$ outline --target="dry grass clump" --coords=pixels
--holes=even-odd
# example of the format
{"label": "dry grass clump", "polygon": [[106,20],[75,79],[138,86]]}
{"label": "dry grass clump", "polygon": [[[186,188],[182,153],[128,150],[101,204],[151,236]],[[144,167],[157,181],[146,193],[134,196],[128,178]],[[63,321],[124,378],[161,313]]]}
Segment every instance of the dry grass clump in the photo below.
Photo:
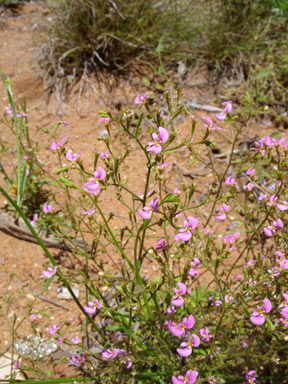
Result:
{"label": "dry grass clump", "polygon": [[276,99],[283,102],[287,99],[288,57],[287,38],[288,4],[286,0],[211,0],[209,2],[202,0],[69,0],[51,0],[47,6],[54,19],[48,29],[48,36],[41,48],[40,67],[51,88],[64,84],[63,89],[88,73],[103,70],[122,72],[134,66],[140,61],[152,64],[159,61],[159,51],[166,65],[172,66],[180,60],[184,60],[187,65],[204,63],[218,75],[235,76],[240,74],[244,79],[257,83],[257,97],[267,100],[267,93],[271,102]]}

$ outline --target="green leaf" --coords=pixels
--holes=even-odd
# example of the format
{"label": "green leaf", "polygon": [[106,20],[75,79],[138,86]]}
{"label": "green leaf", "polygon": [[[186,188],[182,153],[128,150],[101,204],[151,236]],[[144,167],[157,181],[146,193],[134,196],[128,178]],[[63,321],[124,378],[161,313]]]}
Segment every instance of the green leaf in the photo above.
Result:
{"label": "green leaf", "polygon": [[143,76],[142,79],[143,84],[147,87],[149,87],[151,84],[149,78],[145,76]]}
{"label": "green leaf", "polygon": [[180,201],[180,197],[176,194],[177,195],[172,194],[168,194],[161,202],[160,205],[161,205],[165,203],[171,203],[178,204]]}
{"label": "green leaf", "polygon": [[155,50],[156,53],[160,53],[164,51],[164,46],[162,42],[159,42],[159,43],[156,49]]}
{"label": "green leaf", "polygon": [[47,292],[49,287],[54,279],[56,275],[52,275],[48,280],[44,289],[43,293]]}
{"label": "green leaf", "polygon": [[65,168],[58,169],[56,172],[56,174],[65,173],[63,172],[68,172],[69,168],[67,167],[63,167]]}
{"label": "green leaf", "polygon": [[139,230],[139,232],[142,231],[148,227],[151,221],[151,219],[147,219],[149,220],[144,220]]}
{"label": "green leaf", "polygon": [[110,116],[109,112],[101,111],[98,112],[100,117],[110,117]]}
{"label": "green leaf", "polygon": [[60,178],[59,176],[59,181],[63,183],[64,184],[69,188],[78,189],[78,187],[72,183],[67,179],[66,178],[61,176]]}

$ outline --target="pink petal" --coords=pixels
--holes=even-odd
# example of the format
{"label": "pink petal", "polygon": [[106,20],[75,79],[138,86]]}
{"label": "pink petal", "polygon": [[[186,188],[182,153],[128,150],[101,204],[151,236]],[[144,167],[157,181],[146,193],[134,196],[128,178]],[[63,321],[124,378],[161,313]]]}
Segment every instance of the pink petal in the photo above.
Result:
{"label": "pink petal", "polygon": [[100,166],[97,168],[97,172],[94,173],[94,176],[100,180],[104,180],[106,176],[106,173],[104,169]]}
{"label": "pink petal", "polygon": [[162,150],[162,148],[160,144],[157,144],[153,143],[153,145],[151,147],[147,148],[148,153],[149,152],[152,152],[154,154],[159,154]]}
{"label": "pink petal", "polygon": [[194,347],[198,347],[200,344],[200,339],[197,335],[193,334],[193,336],[192,334],[193,340],[192,344]]}
{"label": "pink petal", "polygon": [[216,215],[216,219],[222,221],[224,221],[226,218],[227,217],[225,213],[219,213]]}
{"label": "pink petal", "polygon": [[70,161],[73,161],[74,159],[73,153],[72,150],[68,150],[66,154],[66,159]]}
{"label": "pink petal", "polygon": [[182,295],[186,294],[187,289],[186,285],[181,282],[177,282],[179,283],[177,284],[179,288],[179,293],[183,294]]}
{"label": "pink petal", "polygon": [[139,209],[138,208],[138,212],[141,218],[145,220],[147,220],[151,218],[152,216],[152,212],[150,210],[148,211],[143,210]]}
{"label": "pink petal", "polygon": [[194,324],[195,324],[195,320],[193,316],[194,315],[191,315],[187,318],[189,319],[184,318],[186,327],[188,328],[186,329],[190,329],[193,328]]}
{"label": "pink petal", "polygon": [[211,118],[207,116],[203,116],[200,118],[208,122],[209,126],[212,126],[213,124],[213,122]]}
{"label": "pink petal", "polygon": [[47,271],[43,271],[42,274],[45,278],[49,279],[53,274],[52,273]]}
{"label": "pink petal", "polygon": [[269,313],[272,309],[272,305],[271,301],[267,298],[266,298],[263,300],[265,313]]}
{"label": "pink petal", "polygon": [[183,357],[187,357],[191,355],[192,353],[192,348],[188,347],[187,348],[181,349],[177,349],[177,353],[181,356]]}
{"label": "pink petal", "polygon": [[273,229],[271,229],[268,227],[266,228],[263,229],[263,230],[267,237],[272,237],[274,233]]}
{"label": "pink petal", "polygon": [[187,370],[186,375],[188,379],[188,384],[194,384],[196,381],[199,374],[197,371],[191,371],[193,372],[188,371]]}
{"label": "pink petal", "polygon": [[253,324],[259,326],[263,325],[265,322],[265,317],[262,315],[258,316],[251,316],[250,319]]}
{"label": "pink petal", "polygon": [[50,148],[52,149],[50,150],[57,150],[58,149],[58,145],[57,145],[56,141],[52,141],[54,142],[52,143]]}
{"label": "pink petal", "polygon": [[221,104],[225,106],[225,111],[226,113],[230,113],[232,110],[232,102],[230,101],[226,101],[228,102],[224,102]]}
{"label": "pink petal", "polygon": [[142,103],[140,95],[137,95],[134,100],[134,104],[141,104]]}
{"label": "pink petal", "polygon": [[215,115],[215,116],[217,120],[221,121],[225,120],[226,116],[226,113],[222,112]]}
{"label": "pink petal", "polygon": [[177,298],[172,300],[171,303],[173,305],[177,307],[179,307],[183,305],[184,303],[184,299],[181,297],[177,297]]}
{"label": "pink petal", "polygon": [[[180,379],[177,379],[174,375],[172,378],[172,384],[184,384],[184,382],[185,378],[183,376],[179,376]],[[182,378],[184,379],[181,379]]]}
{"label": "pink petal", "polygon": [[160,126],[159,129],[159,135],[161,143],[165,143],[168,140],[169,136],[169,132],[164,128]]}
{"label": "pink petal", "polygon": [[96,313],[96,309],[95,307],[91,307],[85,306],[83,307],[86,313],[90,314],[94,314]]}
{"label": "pink petal", "polygon": [[177,241],[188,241],[190,240],[192,236],[191,232],[186,232],[186,231],[184,232],[180,232],[174,236],[174,239]]}
{"label": "pink petal", "polygon": [[94,182],[95,183],[85,183],[83,187],[83,189],[87,192],[91,194],[99,194],[101,190],[101,188],[99,184]]}
{"label": "pink petal", "polygon": [[179,325],[177,325],[173,327],[172,326],[170,327],[169,328],[170,331],[174,336],[179,337],[183,335],[185,331],[184,330],[183,328],[182,330],[181,324]]}
{"label": "pink petal", "polygon": [[189,226],[193,231],[199,224],[199,219],[192,216],[190,216],[188,218]]}
{"label": "pink petal", "polygon": [[58,141],[58,147],[59,147],[63,146],[66,140],[66,137],[65,137],[61,139],[59,143]]}

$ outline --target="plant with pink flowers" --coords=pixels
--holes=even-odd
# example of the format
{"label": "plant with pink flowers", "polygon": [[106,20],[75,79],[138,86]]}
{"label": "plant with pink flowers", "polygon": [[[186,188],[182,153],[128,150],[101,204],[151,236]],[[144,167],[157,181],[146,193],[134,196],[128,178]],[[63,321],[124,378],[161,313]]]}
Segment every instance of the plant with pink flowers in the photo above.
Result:
{"label": "plant with pink flowers", "polygon": [[[46,132],[49,152],[58,165],[50,169],[36,160],[42,149],[34,150],[32,142],[22,144],[20,176],[29,178],[22,161],[28,162],[34,176],[45,179],[49,188],[37,211],[27,215],[17,196],[1,187],[1,192],[30,231],[45,253],[48,262],[36,283],[38,292],[23,321],[36,338],[43,334],[63,355],[62,364],[73,365],[73,377],[54,378],[56,361],[51,362],[48,382],[69,381],[112,383],[169,383],[180,384],[249,382],[280,382],[287,373],[288,292],[287,279],[288,264],[287,245],[288,151],[283,138],[266,137],[257,141],[252,148],[241,152],[241,144],[246,134],[245,127],[252,114],[264,113],[249,106],[249,112],[234,114],[231,101],[223,103],[226,110],[216,117],[220,128],[213,125],[214,116],[205,116],[198,123],[181,104],[179,91],[176,95],[165,93],[167,108],[151,102],[153,96],[148,92],[137,96],[131,109],[115,115],[111,111],[99,113],[107,134],[98,137],[97,149],[92,160],[79,144],[67,150],[66,127],[62,121]],[[36,298],[45,298],[59,283],[66,288],[73,300],[73,317],[81,320],[77,326],[68,315],[65,322],[52,318],[54,308],[41,309]],[[22,356],[19,368],[30,379],[30,372],[40,380],[48,379],[28,354]],[[231,133],[231,149],[224,161],[215,156],[215,146],[224,153],[223,143],[218,137],[223,134]],[[69,253],[70,267],[45,246],[57,242]],[[185,119],[191,119],[191,131],[178,133],[177,118],[185,110]],[[0,266],[9,283],[16,277],[7,273],[9,265],[4,258]],[[210,177],[197,176],[197,169],[204,164]],[[16,317],[12,325],[17,347],[18,321]],[[72,263],[74,255],[80,261],[77,270]],[[8,308],[11,301],[8,288],[5,296]],[[130,158],[133,165],[133,178],[128,171]],[[136,171],[134,162],[136,154],[140,161]],[[28,119],[22,115],[9,120]],[[25,196],[25,183],[19,183]],[[43,326],[43,317],[50,322]],[[134,182],[137,173],[142,176]],[[209,163],[203,160],[206,153]]]}

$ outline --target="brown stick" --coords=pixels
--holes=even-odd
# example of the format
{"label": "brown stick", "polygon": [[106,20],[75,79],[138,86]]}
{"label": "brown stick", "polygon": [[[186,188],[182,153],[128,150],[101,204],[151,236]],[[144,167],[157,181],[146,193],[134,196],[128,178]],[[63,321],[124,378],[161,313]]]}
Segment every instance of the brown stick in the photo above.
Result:
{"label": "brown stick", "polygon": [[[11,236],[27,241],[34,243],[37,243],[37,240],[33,236],[23,221],[16,222],[16,220],[10,215],[5,212],[0,212],[0,230],[5,233]],[[58,240],[52,236],[44,237],[45,236],[40,236],[46,247],[57,248],[62,250],[66,250],[72,253],[72,247],[63,241]],[[84,244],[82,240],[76,239],[76,243],[79,248],[84,248]],[[91,249],[87,244],[86,249]]]}

